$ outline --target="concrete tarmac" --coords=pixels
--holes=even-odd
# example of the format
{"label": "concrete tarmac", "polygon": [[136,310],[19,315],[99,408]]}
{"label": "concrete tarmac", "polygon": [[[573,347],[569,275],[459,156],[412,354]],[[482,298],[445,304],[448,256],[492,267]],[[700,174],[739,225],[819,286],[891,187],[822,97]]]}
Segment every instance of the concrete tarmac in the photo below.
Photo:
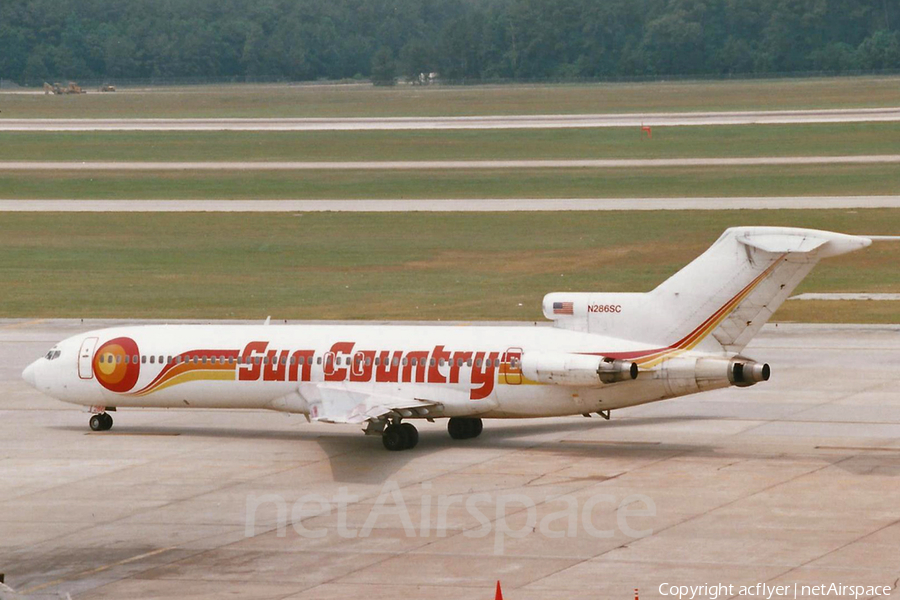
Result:
{"label": "concrete tarmac", "polygon": [[6,118],[0,119],[0,131],[339,131],[394,130],[506,129],[637,127],[646,126],[697,126],[720,125],[879,122],[900,121],[900,106],[886,108],[767,111],[600,114],[444,117],[346,118],[196,118],[174,119],[16,119]]}
{"label": "concrete tarmac", "polygon": [[195,162],[105,161],[0,161],[0,171],[170,171],[252,171],[361,170],[458,170],[578,168],[642,168],[756,166],[862,164],[900,164],[900,155],[889,155],[754,157],[709,158],[617,159],[504,160],[446,160],[424,161],[290,161]]}
{"label": "concrete tarmac", "polygon": [[900,545],[900,326],[768,325],[745,352],[772,365],[772,380],[751,388],[723,390],[614,412],[611,420],[578,418],[488,422],[476,440],[451,441],[443,422],[419,424],[420,444],[414,451],[390,453],[352,427],[307,424],[304,418],[264,412],[135,410],[116,412],[113,431],[91,434],[83,411],[40,395],[19,379],[20,369],[60,339],[107,323],[72,320],[5,320],[0,323],[0,566],[9,585],[33,598],[276,598],[297,600],[362,598],[492,599],[496,580],[501,580],[505,597],[513,600],[625,598],[660,598],[660,585],[732,584],[735,597],[741,585],[854,585],[898,587]]}
{"label": "concrete tarmac", "polygon": [[0,212],[292,212],[504,212],[545,211],[696,210],[899,208],[900,196],[811,196],[807,197],[740,197],[648,198],[470,199],[292,200],[229,200],[223,199],[201,200],[88,200],[63,199],[37,200],[13,199],[0,200]]}

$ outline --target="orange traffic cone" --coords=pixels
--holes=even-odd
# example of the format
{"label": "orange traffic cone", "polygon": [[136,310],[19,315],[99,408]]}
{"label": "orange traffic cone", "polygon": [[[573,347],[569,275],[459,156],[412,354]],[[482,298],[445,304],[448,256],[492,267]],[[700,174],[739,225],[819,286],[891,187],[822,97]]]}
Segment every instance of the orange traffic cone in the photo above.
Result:
{"label": "orange traffic cone", "polygon": [[502,592],[500,582],[498,579],[496,587],[495,598],[494,600],[503,600]]}

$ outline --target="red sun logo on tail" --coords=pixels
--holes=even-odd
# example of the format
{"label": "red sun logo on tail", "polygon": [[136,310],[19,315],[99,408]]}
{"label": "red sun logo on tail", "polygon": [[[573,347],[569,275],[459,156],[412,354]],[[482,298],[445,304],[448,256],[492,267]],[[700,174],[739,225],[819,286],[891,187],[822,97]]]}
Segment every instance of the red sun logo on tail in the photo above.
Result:
{"label": "red sun logo on tail", "polygon": [[101,385],[112,392],[121,393],[127,392],[134,387],[138,379],[140,372],[139,351],[136,342],[130,338],[120,337],[108,341],[98,348],[93,358],[93,372]]}

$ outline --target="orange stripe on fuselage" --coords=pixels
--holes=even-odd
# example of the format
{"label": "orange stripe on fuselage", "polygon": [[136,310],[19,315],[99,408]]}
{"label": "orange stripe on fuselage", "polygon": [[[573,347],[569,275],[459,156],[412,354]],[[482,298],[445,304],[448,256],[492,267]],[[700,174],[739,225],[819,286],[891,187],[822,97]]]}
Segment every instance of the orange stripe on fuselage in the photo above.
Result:
{"label": "orange stripe on fuselage", "polygon": [[[239,354],[239,350],[221,350],[204,349],[185,352],[175,357],[174,361],[166,365],[154,379],[143,388],[133,393],[133,395],[145,395],[157,389],[166,382],[187,372],[196,370],[213,371],[235,370],[236,364],[221,363],[217,360],[221,357],[227,358],[236,358]],[[193,362],[194,357],[208,362]],[[175,362],[180,359],[185,362]],[[210,361],[216,359],[215,363]]]}

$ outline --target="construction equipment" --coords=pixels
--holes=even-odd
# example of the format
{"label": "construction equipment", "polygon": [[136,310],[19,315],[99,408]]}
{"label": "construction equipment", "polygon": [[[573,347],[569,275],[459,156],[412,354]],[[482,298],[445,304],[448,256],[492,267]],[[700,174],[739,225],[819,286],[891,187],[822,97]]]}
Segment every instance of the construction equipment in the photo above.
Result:
{"label": "construction equipment", "polygon": [[71,94],[78,94],[87,93],[75,82],[70,81],[66,87],[57,82],[51,85],[45,82],[43,86],[45,95],[52,93],[56,95]]}

